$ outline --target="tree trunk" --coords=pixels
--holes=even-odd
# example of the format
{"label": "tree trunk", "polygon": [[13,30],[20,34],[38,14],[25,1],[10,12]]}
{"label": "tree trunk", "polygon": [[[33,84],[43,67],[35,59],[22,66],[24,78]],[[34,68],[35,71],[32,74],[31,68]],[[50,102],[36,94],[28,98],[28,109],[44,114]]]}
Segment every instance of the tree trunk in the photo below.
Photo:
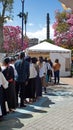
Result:
{"label": "tree trunk", "polygon": [[3,52],[3,23],[0,23],[0,52]]}

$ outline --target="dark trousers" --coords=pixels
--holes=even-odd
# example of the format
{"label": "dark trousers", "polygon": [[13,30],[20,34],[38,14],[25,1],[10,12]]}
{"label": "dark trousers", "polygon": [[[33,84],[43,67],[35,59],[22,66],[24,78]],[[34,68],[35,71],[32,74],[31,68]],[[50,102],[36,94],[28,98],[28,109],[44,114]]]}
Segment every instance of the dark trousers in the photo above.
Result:
{"label": "dark trousers", "polygon": [[[4,90],[4,88],[0,86],[0,104],[1,108],[2,116],[5,115],[6,115],[6,111],[5,102],[4,93],[5,95]],[[1,115],[0,114],[0,116],[1,116]]]}
{"label": "dark trousers", "polygon": [[60,74],[59,70],[58,70],[54,72],[54,77],[55,83],[59,83],[60,77],[59,72]]}
{"label": "dark trousers", "polygon": [[25,94],[25,83],[23,82],[16,82],[16,87],[15,85],[16,91],[16,95],[17,105],[18,107],[18,97],[20,97],[20,104],[23,105],[24,104]]}

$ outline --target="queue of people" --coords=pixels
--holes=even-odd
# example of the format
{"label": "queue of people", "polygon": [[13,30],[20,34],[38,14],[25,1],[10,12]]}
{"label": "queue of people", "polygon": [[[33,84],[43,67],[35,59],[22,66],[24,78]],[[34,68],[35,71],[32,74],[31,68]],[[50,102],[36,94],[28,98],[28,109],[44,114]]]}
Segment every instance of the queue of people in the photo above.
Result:
{"label": "queue of people", "polygon": [[[20,52],[20,53],[17,59],[10,58],[8,57],[4,58],[3,63],[0,67],[0,101],[0,117],[1,117],[6,114],[10,112],[12,112],[18,107],[25,107],[27,102],[30,103],[34,102],[40,98],[41,96],[42,98],[42,91],[44,91],[44,93],[47,93],[46,87],[48,86],[48,82],[49,82],[53,81],[51,79],[53,75],[54,77],[54,84],[59,83],[60,79],[60,68],[61,66],[58,59],[55,60],[55,63],[52,63],[50,59],[48,61],[47,58],[43,59],[43,57],[39,57],[38,59],[35,57],[32,58],[28,56],[26,58],[24,52]],[[7,104],[9,106],[6,106],[6,102]],[[28,102],[27,100],[28,97]],[[19,99],[20,97],[20,101]],[[7,107],[9,108],[6,108]]]}

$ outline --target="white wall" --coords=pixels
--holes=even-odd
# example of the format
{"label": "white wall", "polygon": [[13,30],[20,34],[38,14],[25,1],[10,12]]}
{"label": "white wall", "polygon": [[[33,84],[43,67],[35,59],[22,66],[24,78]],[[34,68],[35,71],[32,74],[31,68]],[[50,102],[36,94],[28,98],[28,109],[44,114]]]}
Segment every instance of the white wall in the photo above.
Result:
{"label": "white wall", "polygon": [[58,60],[59,58],[60,65],[61,63],[60,76],[70,76],[70,71],[65,71],[65,58],[70,58],[70,66],[71,64],[71,53],[70,52],[68,53],[62,53],[64,52],[60,53],[56,52],[58,53],[50,53],[50,57],[53,63],[57,57]]}

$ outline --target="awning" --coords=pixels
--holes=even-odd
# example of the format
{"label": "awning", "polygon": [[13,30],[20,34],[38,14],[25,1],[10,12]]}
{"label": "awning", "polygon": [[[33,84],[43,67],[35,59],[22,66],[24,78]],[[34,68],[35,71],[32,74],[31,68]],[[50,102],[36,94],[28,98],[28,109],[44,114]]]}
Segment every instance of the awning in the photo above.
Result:
{"label": "awning", "polygon": [[31,47],[28,48],[28,52],[29,51],[35,52],[33,51],[38,52],[52,52],[53,53],[58,52],[63,53],[67,53],[71,52],[71,50],[60,47],[50,43],[46,42],[41,42],[43,43],[40,43]]}

